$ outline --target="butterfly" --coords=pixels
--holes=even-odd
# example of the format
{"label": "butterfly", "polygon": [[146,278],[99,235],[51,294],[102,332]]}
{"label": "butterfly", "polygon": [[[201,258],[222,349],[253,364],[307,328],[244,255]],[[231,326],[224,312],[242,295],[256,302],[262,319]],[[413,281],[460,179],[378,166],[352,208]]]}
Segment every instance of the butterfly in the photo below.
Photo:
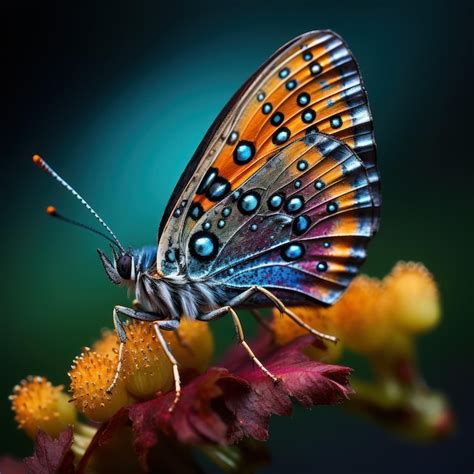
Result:
{"label": "butterfly", "polygon": [[[180,382],[178,366],[160,331],[177,330],[182,316],[208,322],[230,313],[240,342],[258,367],[277,380],[260,362],[245,341],[237,308],[255,308],[272,304],[310,332],[323,339],[336,340],[331,336],[320,333],[307,325],[287,305],[305,303],[332,305],[342,295],[366,258],[366,249],[379,224],[380,192],[372,118],[358,66],[343,39],[330,30],[307,32],[288,42],[269,58],[241,87],[224,108],[206,134],[180,179],[167,205],[159,228],[158,245],[126,250],[108,226],[80,195],[36,154],[33,161],[65,186],[97,217],[108,233],[103,235],[112,243],[113,260],[98,250],[105,272],[113,283],[126,285],[134,292],[136,304],[133,308],[116,306],[112,314],[120,342],[119,361],[111,391],[120,375],[122,356],[126,337],[121,316],[151,322],[174,370],[176,394],[174,405],[179,400]],[[94,229],[66,218],[50,207],[49,214],[100,233]]]}

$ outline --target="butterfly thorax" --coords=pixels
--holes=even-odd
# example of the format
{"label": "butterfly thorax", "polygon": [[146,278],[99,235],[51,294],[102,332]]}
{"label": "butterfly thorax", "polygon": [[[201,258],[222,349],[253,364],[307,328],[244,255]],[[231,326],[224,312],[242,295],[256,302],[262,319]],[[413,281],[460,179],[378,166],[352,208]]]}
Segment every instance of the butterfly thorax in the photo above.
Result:
{"label": "butterfly thorax", "polygon": [[211,280],[190,280],[184,275],[165,276],[157,273],[155,269],[138,274],[135,283],[135,295],[140,305],[145,311],[153,313],[164,319],[176,319],[182,316],[194,319],[199,315],[208,312],[221,306],[225,299],[222,291],[216,283]]}

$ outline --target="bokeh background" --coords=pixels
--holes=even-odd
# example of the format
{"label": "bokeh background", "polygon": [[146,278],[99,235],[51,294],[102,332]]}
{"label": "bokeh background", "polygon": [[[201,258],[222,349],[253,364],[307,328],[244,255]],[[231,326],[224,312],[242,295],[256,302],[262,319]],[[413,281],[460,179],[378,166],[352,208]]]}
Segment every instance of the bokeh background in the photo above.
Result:
{"label": "bokeh background", "polygon": [[[2,278],[0,410],[0,451],[22,456],[31,453],[31,443],[15,427],[7,398],[13,385],[28,374],[43,374],[56,383],[66,383],[68,365],[83,345],[90,344],[104,326],[110,326],[112,305],[127,302],[126,292],[108,283],[94,249],[105,244],[98,238],[47,218],[43,210],[51,202],[66,214],[90,223],[91,219],[78,203],[32,165],[29,157],[37,151],[50,161],[98,210],[125,244],[154,243],[161,214],[182,170],[220,109],[245,79],[279,46],[306,30],[330,28],[344,36],[360,63],[373,111],[383,187],[383,218],[380,232],[372,243],[364,272],[382,277],[398,259],[422,260],[437,277],[443,296],[443,319],[440,328],[419,340],[420,363],[430,385],[448,393],[458,417],[458,429],[454,438],[438,444],[411,444],[336,408],[296,409],[293,417],[272,420],[270,444],[275,462],[268,472],[362,472],[367,473],[470,472],[474,469],[472,417],[473,391],[473,187],[472,116],[467,104],[472,85],[472,7],[461,2],[301,1],[174,1],[168,3],[104,1],[93,4],[70,2],[1,2],[2,75],[7,84],[2,90],[1,188],[2,218]],[[220,349],[233,342],[232,332],[225,322],[213,326]]]}

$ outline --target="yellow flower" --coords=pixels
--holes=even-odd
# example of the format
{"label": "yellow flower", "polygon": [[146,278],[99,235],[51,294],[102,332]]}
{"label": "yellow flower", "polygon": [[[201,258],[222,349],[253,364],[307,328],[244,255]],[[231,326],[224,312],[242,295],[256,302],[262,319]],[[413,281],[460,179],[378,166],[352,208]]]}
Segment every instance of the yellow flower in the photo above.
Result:
{"label": "yellow flower", "polygon": [[208,323],[200,321],[196,321],[183,318],[180,323],[179,329],[175,332],[163,331],[164,336],[169,345],[171,351],[177,360],[181,371],[192,370],[202,372],[206,370],[212,357],[214,349],[214,343],[213,336]]}
{"label": "yellow flower", "polygon": [[[275,342],[279,345],[285,345],[300,336],[308,334],[306,330],[297,324],[286,315],[281,315],[279,311],[275,309],[274,312],[273,327]],[[291,307],[291,309],[308,324],[319,331],[327,334],[336,335],[336,330],[326,311],[321,308],[308,306]],[[333,362],[339,359],[342,353],[343,347],[343,343],[339,340],[337,344],[325,342],[326,350],[313,346],[308,347],[304,351],[310,358],[327,362]]]}
{"label": "yellow flower", "polygon": [[168,391],[172,386],[173,380],[172,366],[158,340],[152,324],[150,323],[138,321],[133,321],[124,326],[127,337],[127,341],[125,345],[124,354],[123,374],[125,378],[125,385],[127,390],[138,398],[144,399],[151,398],[159,391],[164,392]]}
{"label": "yellow flower", "polygon": [[96,421],[103,421],[108,419],[122,407],[128,405],[134,401],[133,397],[126,391],[124,382],[122,378],[119,379],[111,394],[106,393],[113,380],[118,359],[116,354],[102,353],[97,353],[87,348],[80,356],[76,357],[69,373],[71,380],[71,390],[73,394],[73,399],[78,409],[89,418]]}
{"label": "yellow flower", "polygon": [[431,273],[421,263],[407,262],[399,262],[388,276],[383,280],[384,294],[386,305],[394,324],[402,330],[411,333],[418,333],[432,329],[439,321],[441,312],[438,289]]}
{"label": "yellow flower", "polygon": [[29,377],[13,388],[13,393],[10,397],[12,404],[12,408],[15,413],[15,419],[18,423],[19,427],[25,431],[30,437],[34,438],[40,428],[50,436],[55,437],[65,428],[69,425],[73,425],[76,421],[76,411],[74,406],[68,402],[69,397],[62,392],[63,386],[54,386],[43,377]]}

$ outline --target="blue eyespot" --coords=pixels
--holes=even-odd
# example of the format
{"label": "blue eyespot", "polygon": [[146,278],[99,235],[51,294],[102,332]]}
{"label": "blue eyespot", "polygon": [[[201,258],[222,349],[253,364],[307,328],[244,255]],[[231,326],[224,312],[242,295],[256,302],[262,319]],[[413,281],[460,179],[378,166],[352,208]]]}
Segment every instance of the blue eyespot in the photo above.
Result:
{"label": "blue eyespot", "polygon": [[308,168],[308,164],[307,161],[303,160],[300,160],[297,164],[297,168],[299,171],[303,171],[307,169]]}
{"label": "blue eyespot", "polygon": [[211,222],[207,221],[208,222],[205,222],[202,226],[204,230],[210,230],[212,226]]}
{"label": "blue eyespot", "polygon": [[305,215],[299,215],[293,222],[292,229],[295,234],[299,236],[306,232],[309,228],[311,222],[310,221],[309,217]]}
{"label": "blue eyespot", "polygon": [[217,177],[206,192],[206,196],[211,202],[216,202],[222,199],[225,195],[229,193],[231,186],[229,182],[225,179],[221,177]]}
{"label": "blue eyespot", "polygon": [[227,144],[232,145],[236,143],[239,137],[239,136],[238,132],[234,131],[232,131],[229,136],[227,142]]}
{"label": "blue eyespot", "polygon": [[238,208],[241,213],[247,215],[254,213],[259,207],[261,198],[260,194],[255,191],[249,191],[244,194],[240,197],[238,204]]}
{"label": "blue eyespot", "polygon": [[276,145],[280,145],[284,143],[289,139],[291,134],[290,130],[286,127],[282,127],[276,131],[273,135],[272,138],[272,142]]}
{"label": "blue eyespot", "polygon": [[304,246],[300,243],[292,243],[284,246],[282,250],[282,256],[285,260],[289,261],[293,261],[298,259],[302,257],[304,255],[305,251]]}
{"label": "blue eyespot", "polygon": [[285,197],[281,194],[274,194],[274,195],[270,197],[267,203],[269,209],[273,211],[278,210],[281,206]]}
{"label": "blue eyespot", "polygon": [[189,244],[189,249],[192,255],[199,260],[204,261],[208,261],[212,259],[217,255],[218,249],[218,242],[217,237],[213,234],[209,232],[203,231],[199,231],[194,234],[191,238]]}
{"label": "blue eyespot", "polygon": [[218,222],[218,228],[223,228],[225,225],[225,220],[221,219]]}
{"label": "blue eyespot", "polygon": [[258,228],[257,224],[253,223],[255,224],[251,224],[250,229],[251,231],[255,232]]}
{"label": "blue eyespot", "polygon": [[204,211],[201,204],[199,203],[193,203],[190,207],[189,214],[192,219],[196,221],[203,215]]}
{"label": "blue eyespot", "polygon": [[295,89],[297,85],[297,81],[293,79],[293,80],[288,81],[285,86],[287,90],[291,90]]}
{"label": "blue eyespot", "polygon": [[322,272],[323,272],[327,271],[328,267],[328,264],[325,262],[319,262],[316,266],[317,271]]}
{"label": "blue eyespot", "polygon": [[299,189],[300,188],[302,184],[301,180],[296,180],[294,183],[294,187],[297,189]]}
{"label": "blue eyespot", "polygon": [[313,76],[320,74],[322,70],[322,69],[321,65],[317,62],[314,62],[309,66],[310,72]]}
{"label": "blue eyespot", "polygon": [[279,71],[279,77],[283,79],[284,78],[288,76],[290,71],[289,68],[286,67]]}
{"label": "blue eyespot", "polygon": [[260,103],[261,102],[263,101],[265,97],[265,93],[263,92],[259,92],[257,95],[257,99]]}
{"label": "blue eyespot", "polygon": [[310,61],[313,57],[312,53],[310,52],[305,52],[303,55],[303,59],[306,61]]}
{"label": "blue eyespot", "polygon": [[330,122],[331,127],[334,129],[340,128],[342,125],[342,120],[340,116],[336,116],[332,118]]}
{"label": "blue eyespot", "polygon": [[323,247],[326,248],[330,248],[330,242],[326,241],[324,242],[323,243]]}
{"label": "blue eyespot", "polygon": [[262,109],[262,114],[263,112],[266,116],[267,115],[272,111],[273,107],[271,103],[267,102],[268,103],[263,104]]}
{"label": "blue eyespot", "polygon": [[179,217],[181,214],[181,209],[177,208],[179,209],[176,209],[173,215],[175,217]]}
{"label": "blue eyespot", "polygon": [[301,117],[302,121],[307,124],[313,122],[316,117],[316,113],[313,109],[309,108],[302,112]]}
{"label": "blue eyespot", "polygon": [[248,141],[240,141],[233,153],[234,162],[239,165],[247,164],[254,156],[255,152],[255,148],[254,144]]}
{"label": "blue eyespot", "polygon": [[294,214],[296,213],[303,207],[304,203],[302,196],[295,196],[291,198],[285,203],[285,210],[290,214]]}
{"label": "blue eyespot", "polygon": [[321,190],[325,187],[325,183],[321,180],[316,180],[314,184],[315,189],[320,190]]}
{"label": "blue eyespot", "polygon": [[231,213],[231,208],[229,207],[225,207],[222,212],[222,216],[224,217],[228,217]]}
{"label": "blue eyespot", "polygon": [[277,112],[273,114],[270,120],[270,123],[275,126],[277,126],[282,123],[284,119],[284,115],[280,112]]}
{"label": "blue eyespot", "polygon": [[339,207],[337,203],[335,202],[331,202],[327,204],[327,212],[330,213],[335,213],[338,209]]}
{"label": "blue eyespot", "polygon": [[310,95],[308,94],[309,93],[303,92],[297,96],[297,104],[302,107],[307,105],[310,101]]}

